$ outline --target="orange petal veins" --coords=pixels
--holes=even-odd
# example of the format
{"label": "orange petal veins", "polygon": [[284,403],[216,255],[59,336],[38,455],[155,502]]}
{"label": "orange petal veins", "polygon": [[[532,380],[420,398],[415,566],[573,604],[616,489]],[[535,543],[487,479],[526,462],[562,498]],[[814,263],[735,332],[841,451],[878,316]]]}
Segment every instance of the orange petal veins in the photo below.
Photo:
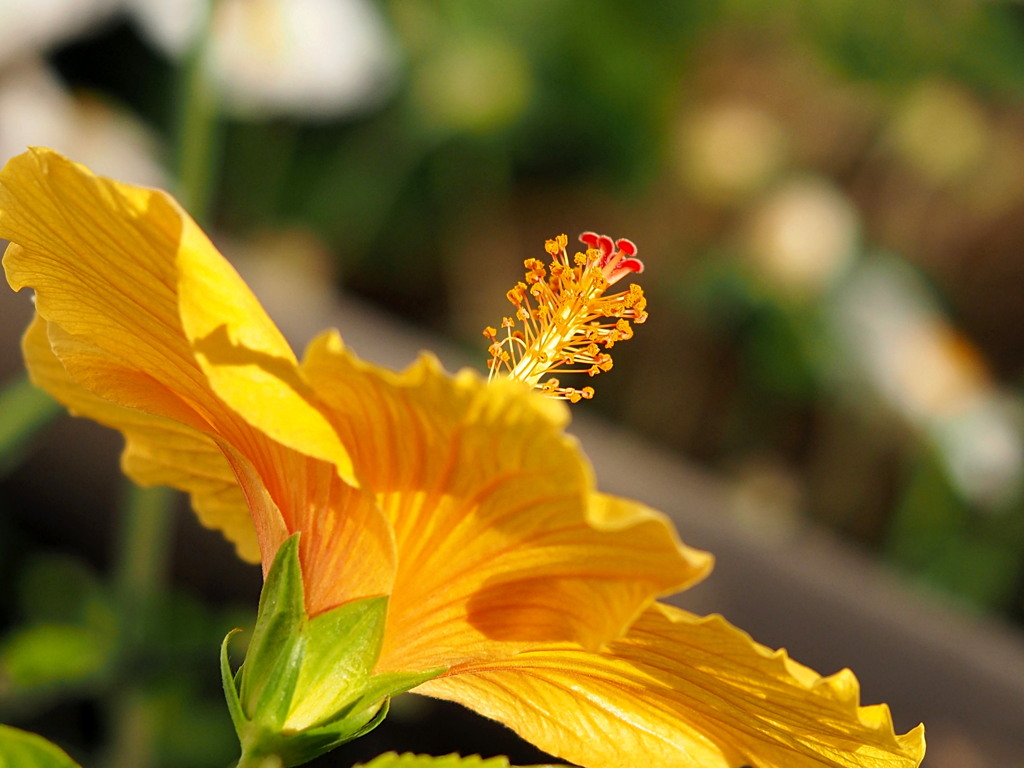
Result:
{"label": "orange petal veins", "polygon": [[448,377],[433,358],[424,357],[400,375],[361,362],[345,351],[336,334],[326,334],[310,344],[301,372],[324,403],[343,442],[350,447],[361,487],[373,489],[394,530],[398,562],[380,671],[428,669],[480,658],[495,658],[539,642],[571,640],[593,648],[621,633],[654,597],[695,582],[710,570],[710,556],[681,546],[666,519],[641,505],[595,494],[590,469],[574,440],[563,433],[567,408],[512,380],[488,383],[471,371]]}
{"label": "orange petal veins", "polygon": [[[334,465],[290,451],[280,451],[273,457],[274,471],[257,472],[253,463],[231,445],[220,445],[234,471],[258,528],[265,577],[280,545],[295,531],[303,533],[299,547],[307,612],[313,616],[349,601],[388,594],[391,590],[395,573],[395,548],[390,526],[378,508],[372,495],[364,490],[347,485],[338,476]],[[265,466],[267,459],[255,463]]]}
{"label": "orange petal veins", "polygon": [[916,768],[924,757],[923,727],[896,736],[887,706],[859,706],[859,685],[848,669],[826,678],[789,659],[785,652],[766,649],[718,616],[698,617],[668,605],[654,604],[623,637],[596,653],[568,644],[530,650],[500,661],[469,663],[419,687],[416,691],[459,702],[506,724],[543,750],[588,768],[737,768],[748,764],[762,768]]}

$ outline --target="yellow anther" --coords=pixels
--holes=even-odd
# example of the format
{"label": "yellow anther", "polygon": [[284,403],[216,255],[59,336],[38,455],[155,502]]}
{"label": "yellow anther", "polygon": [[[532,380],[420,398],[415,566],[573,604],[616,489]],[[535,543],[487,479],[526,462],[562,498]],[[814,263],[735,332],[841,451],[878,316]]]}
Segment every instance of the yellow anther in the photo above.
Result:
{"label": "yellow anther", "polygon": [[567,251],[568,237],[564,234],[545,242],[545,251],[552,257],[549,265],[534,257],[524,260],[525,278],[507,293],[507,299],[515,308],[514,317],[503,317],[504,338],[499,338],[497,328],[487,327],[483,335],[490,340],[488,368],[491,376],[503,374],[528,384],[551,396],[575,402],[594,397],[593,387],[574,388],[562,386],[557,378],[544,378],[553,373],[588,373],[591,377],[612,368],[612,358],[607,352],[616,342],[632,338],[632,324],[646,320],[646,301],[641,288],[635,284],[617,294],[605,295],[608,288],[625,275],[641,271],[642,265],[635,257],[636,247],[630,242],[586,233],[580,237],[587,247],[571,257]]}

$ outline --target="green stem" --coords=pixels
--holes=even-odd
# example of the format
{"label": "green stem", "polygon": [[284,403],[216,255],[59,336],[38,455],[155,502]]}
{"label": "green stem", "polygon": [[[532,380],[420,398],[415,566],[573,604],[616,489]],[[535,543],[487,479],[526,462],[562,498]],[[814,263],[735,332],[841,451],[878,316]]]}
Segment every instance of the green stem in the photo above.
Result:
{"label": "green stem", "polygon": [[[208,213],[219,151],[219,124],[216,98],[206,68],[209,34],[209,22],[197,36],[179,69],[179,118],[176,128],[177,151],[176,155],[177,195],[182,204],[201,225]],[[212,14],[212,6],[207,12]]]}
{"label": "green stem", "polygon": [[138,630],[135,634],[136,640],[145,635],[150,612],[164,590],[166,579],[174,492],[166,487],[143,488],[130,484],[122,526],[115,583],[119,605],[124,612],[126,621]]}
{"label": "green stem", "polygon": [[145,768],[158,764],[154,746],[159,714],[152,698],[135,686],[129,686],[112,693],[107,703],[112,725],[107,763],[108,768]]}
{"label": "green stem", "polygon": [[112,732],[108,763],[109,768],[146,768],[156,763],[154,744],[160,716],[147,687],[147,681],[140,676],[153,635],[153,617],[160,609],[167,578],[174,492],[166,488],[145,489],[131,485],[128,490],[123,516],[114,581],[114,586],[120,624],[119,672],[121,682],[111,690],[106,703],[112,724]]}
{"label": "green stem", "polygon": [[244,758],[237,764],[236,768],[283,768],[284,764],[280,757],[273,755],[249,760]]}
{"label": "green stem", "polygon": [[278,755],[274,754],[267,755],[262,753],[254,754],[244,750],[242,755],[235,767],[236,768],[284,768],[284,762]]}

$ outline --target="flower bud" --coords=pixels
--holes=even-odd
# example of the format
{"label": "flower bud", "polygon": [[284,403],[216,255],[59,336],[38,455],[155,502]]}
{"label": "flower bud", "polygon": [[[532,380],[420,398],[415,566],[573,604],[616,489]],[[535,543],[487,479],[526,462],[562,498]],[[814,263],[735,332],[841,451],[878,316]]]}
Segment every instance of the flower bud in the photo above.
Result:
{"label": "flower bud", "polygon": [[299,765],[365,733],[384,720],[391,696],[406,691],[444,671],[372,674],[380,652],[387,611],[387,597],[374,597],[347,603],[311,618],[305,608],[297,534],[281,545],[264,585],[254,632],[243,666],[232,675],[227,654],[227,643],[235,630],[224,639],[221,654],[221,673],[229,708],[242,748],[241,766],[275,755],[287,766]]}

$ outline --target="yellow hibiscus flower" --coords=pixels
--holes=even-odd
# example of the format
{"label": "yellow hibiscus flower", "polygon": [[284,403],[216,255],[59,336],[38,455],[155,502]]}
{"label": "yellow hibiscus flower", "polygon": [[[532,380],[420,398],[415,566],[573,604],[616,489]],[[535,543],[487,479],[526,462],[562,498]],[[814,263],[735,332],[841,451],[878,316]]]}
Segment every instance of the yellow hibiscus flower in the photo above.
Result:
{"label": "yellow hibiscus flower", "polygon": [[[908,768],[919,765],[924,753],[923,728],[896,736],[886,705],[860,707],[857,681],[848,670],[826,678],[757,643],[718,616],[699,617],[655,600],[701,580],[711,569],[711,556],[682,545],[664,517],[638,503],[598,493],[584,455],[566,433],[567,406],[506,377],[483,378],[469,370],[450,376],[427,354],[401,374],[379,369],[352,356],[334,330],[314,339],[300,361],[242,281],[183,210],[165,193],[100,178],[50,150],[36,149],[12,159],[0,174],[0,236],[11,241],[3,263],[13,289],[33,288],[37,314],[24,338],[24,352],[32,379],[76,413],[120,430],[126,438],[122,469],[140,484],[168,484],[188,492],[201,520],[233,540],[241,557],[269,568],[283,542],[297,532],[306,612],[313,617],[360,599],[387,596],[387,619],[376,674],[444,669],[414,692],[455,701],[506,724],[542,749],[583,766],[625,768],[808,768],[812,766]],[[503,340],[491,329],[493,369],[504,367],[503,350],[520,345],[511,329]]]}

